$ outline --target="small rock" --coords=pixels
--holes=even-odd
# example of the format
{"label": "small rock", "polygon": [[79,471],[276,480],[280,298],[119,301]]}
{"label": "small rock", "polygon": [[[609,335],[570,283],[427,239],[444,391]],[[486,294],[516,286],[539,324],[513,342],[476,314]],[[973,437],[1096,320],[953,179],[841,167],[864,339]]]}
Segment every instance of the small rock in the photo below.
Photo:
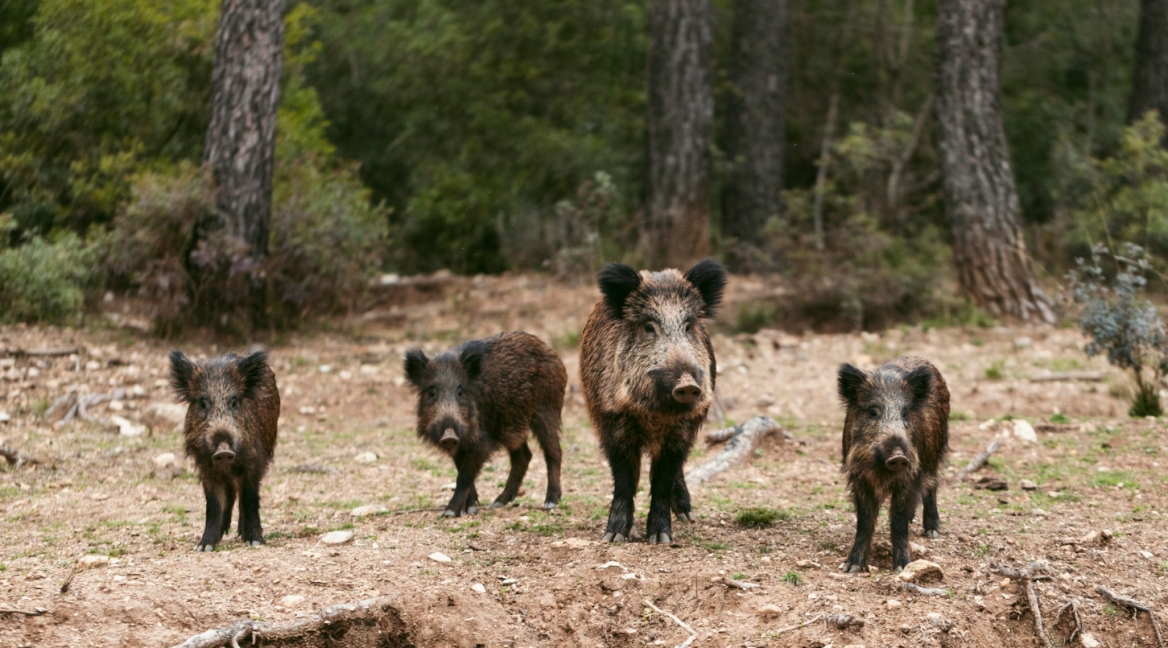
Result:
{"label": "small rock", "polygon": [[442,563],[451,563],[453,559],[441,552],[434,552],[428,556],[431,560]]}
{"label": "small rock", "polygon": [[455,482],[449,482],[451,483],[443,484],[440,488],[440,490],[447,491],[454,491],[457,485]]}
{"label": "small rock", "polygon": [[359,454],[354,457],[354,461],[361,463],[371,463],[377,461],[378,457],[375,453],[367,451]]}
{"label": "small rock", "polygon": [[1021,488],[1026,491],[1035,491],[1037,488],[1037,484],[1034,482],[1029,480],[1023,479],[1020,483]]}
{"label": "small rock", "polygon": [[821,564],[812,560],[796,560],[796,566],[800,568],[821,568]]}
{"label": "small rock", "polygon": [[1097,640],[1096,640],[1091,633],[1083,633],[1080,637],[1080,643],[1085,648],[1101,648],[1102,644]]}
{"label": "small rock", "polygon": [[331,365],[323,364],[318,367],[320,373],[324,373],[326,374],[331,372],[333,368]]}
{"label": "small rock", "polygon": [[1102,538],[1104,543],[1109,542],[1114,536],[1112,529],[1103,529],[1101,533]]}
{"label": "small rock", "polygon": [[350,515],[355,518],[359,518],[386,512],[388,510],[384,507],[379,505],[366,505],[357,507],[350,511]]}
{"label": "small rock", "polygon": [[[501,585],[505,585],[504,586],[517,584],[518,580],[514,578],[504,577],[500,577]],[[626,579],[631,578],[635,579],[636,575],[632,573],[626,573],[621,576]]]}
{"label": "small rock", "polygon": [[174,453],[167,452],[154,457],[153,462],[157,467],[162,468],[172,466],[176,464],[176,457]]}
{"label": "small rock", "polygon": [[352,377],[352,373],[346,370],[342,370],[338,375],[340,379],[345,380],[350,380]]}
{"label": "small rock", "polygon": [[486,594],[486,589],[484,585],[480,583],[474,583],[471,587],[472,590],[477,593],[482,594]]}
{"label": "small rock", "polygon": [[117,427],[121,436],[130,437],[135,437],[140,436],[146,432],[146,426],[135,424],[125,418],[118,416],[110,416],[111,423]]}
{"label": "small rock", "polygon": [[164,430],[176,430],[181,429],[185,422],[187,407],[181,404],[160,402],[152,403],[142,411],[142,422],[149,427]]}
{"label": "small rock", "polygon": [[770,619],[780,617],[786,612],[775,604],[764,604],[758,608],[758,615],[764,619]]}
{"label": "small rock", "polygon": [[1144,558],[1150,560],[1154,558],[1154,554],[1145,550],[1142,550],[1138,553]]}
{"label": "small rock", "polygon": [[0,423],[8,423],[11,419],[10,415],[6,412],[0,410]]}
{"label": "small rock", "polygon": [[101,368],[101,363],[95,360],[93,360],[86,362],[85,367],[86,371],[93,371],[97,370]]}
{"label": "small rock", "polygon": [[553,541],[551,544],[552,547],[564,547],[568,548],[579,549],[591,546],[596,543],[593,541],[574,537],[570,537],[561,540]]}
{"label": "small rock", "polygon": [[1013,433],[1014,437],[1028,443],[1036,444],[1038,441],[1036,433],[1032,425],[1023,419],[1018,419],[1013,422]]}
{"label": "small rock", "polygon": [[1032,344],[1031,338],[1024,336],[1014,339],[1014,346],[1018,349],[1024,349],[1028,347]]}
{"label": "small rock", "polygon": [[974,487],[977,489],[981,489],[993,491],[1001,491],[1008,490],[1008,483],[1004,480],[998,477],[986,475],[980,478],[975,482]]}
{"label": "small rock", "polygon": [[335,531],[324,534],[321,538],[321,543],[328,545],[339,545],[349,542],[353,539],[354,535],[353,531],[349,530],[344,530],[340,531]]}
{"label": "small rock", "polygon": [[96,555],[92,554],[83,556],[78,562],[78,567],[81,569],[88,569],[92,568],[103,567],[109,564],[110,558],[105,555]]}
{"label": "small rock", "polygon": [[892,609],[899,608],[903,606],[902,602],[896,599],[889,599],[886,603],[887,608]]}
{"label": "small rock", "polygon": [[1045,517],[1049,515],[1049,513],[1043,509],[1039,508],[1035,508],[1031,510],[1031,514],[1037,517]]}
{"label": "small rock", "polygon": [[849,644],[844,646],[844,648],[865,648],[865,644]]}
{"label": "small rock", "polygon": [[922,544],[910,541],[910,549],[913,554],[926,555],[929,553],[928,547]]}
{"label": "small rock", "polygon": [[1100,538],[1100,532],[1092,530],[1079,539],[1078,544],[1095,544]]}
{"label": "small rock", "polygon": [[905,566],[903,570],[898,576],[899,580],[906,582],[923,582],[937,580],[943,580],[943,573],[939,565],[931,561],[920,559],[912,562]]}
{"label": "small rock", "polygon": [[293,594],[284,596],[281,600],[281,605],[287,608],[295,607],[302,603],[307,599],[302,595]]}
{"label": "small rock", "polygon": [[316,408],[313,406],[301,406],[299,409],[299,413],[303,415],[312,415],[316,413]]}

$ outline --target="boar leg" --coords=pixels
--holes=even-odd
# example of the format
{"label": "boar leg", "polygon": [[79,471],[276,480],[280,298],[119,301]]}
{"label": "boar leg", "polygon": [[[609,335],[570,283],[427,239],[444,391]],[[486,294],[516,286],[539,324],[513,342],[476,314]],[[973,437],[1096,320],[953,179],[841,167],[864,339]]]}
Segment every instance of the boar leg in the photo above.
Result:
{"label": "boar leg", "polygon": [[264,540],[259,511],[260,502],[259,483],[246,481],[242,484],[240,496],[240,517],[238,530],[245,545],[250,546],[257,546],[265,542]]}
{"label": "boar leg", "polygon": [[909,530],[916,508],[919,503],[918,491],[914,488],[906,488],[898,491],[894,490],[891,498],[890,521],[894,570],[899,571],[911,561],[909,546]]}
{"label": "boar leg", "polygon": [[696,521],[692,510],[691,500],[685,479],[684,470],[679,469],[676,480],[673,487],[672,510],[678,519],[690,522]]}
{"label": "boar leg", "polygon": [[558,504],[562,494],[560,478],[562,455],[560,443],[560,427],[559,412],[557,411],[545,418],[540,416],[535,416],[531,422],[532,430],[542,448],[547,468],[547,487],[545,501],[542,508],[546,510],[554,509]]}
{"label": "boar leg", "polygon": [[485,461],[485,457],[476,452],[456,455],[455,461],[458,472],[455,489],[451,499],[442,515],[444,517],[459,517],[464,512],[471,514],[477,512],[477,491],[474,487],[475,480]]}
{"label": "boar leg", "polygon": [[220,481],[215,483],[204,483],[204,489],[206,504],[205,528],[201,539],[195,550],[201,552],[209,552],[214,550],[215,546],[223,536],[223,523],[225,515],[224,510],[228,511],[226,515],[230,516],[230,506],[227,501],[228,486]]}
{"label": "boar leg", "polygon": [[617,446],[605,448],[613,478],[613,494],[607,526],[602,541],[618,543],[623,542],[629,538],[633,524],[634,499],[640,474],[641,448],[636,446],[630,448]]}
{"label": "boar leg", "polygon": [[844,568],[844,572],[855,573],[866,571],[868,563],[868,556],[879,510],[879,503],[871,490],[857,484],[852,486],[853,501],[856,514],[856,534],[854,543]]}
{"label": "boar leg", "polygon": [[647,519],[647,539],[650,544],[669,544],[673,543],[671,524],[671,507],[674,501],[674,488],[679,476],[686,456],[686,451],[666,446],[652,462],[650,473],[650,507]]}
{"label": "boar leg", "polygon": [[939,534],[939,514],[937,506],[937,485],[935,481],[925,492],[923,500],[923,520],[924,536],[932,538],[937,538]]}
{"label": "boar leg", "polygon": [[524,440],[517,448],[510,450],[510,471],[503,492],[495,499],[490,508],[494,509],[503,507],[514,500],[517,495],[533,454]]}

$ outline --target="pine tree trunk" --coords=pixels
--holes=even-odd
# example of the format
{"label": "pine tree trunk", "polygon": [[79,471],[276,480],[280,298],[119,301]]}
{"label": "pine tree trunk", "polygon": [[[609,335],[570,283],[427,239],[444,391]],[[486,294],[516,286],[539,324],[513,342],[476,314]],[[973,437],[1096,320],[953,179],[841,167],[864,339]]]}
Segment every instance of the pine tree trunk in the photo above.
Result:
{"label": "pine tree trunk", "polygon": [[215,217],[200,224],[196,233],[196,255],[201,255],[203,275],[221,274],[225,263],[230,265],[229,275],[249,275],[240,300],[253,309],[253,319],[262,319],[264,293],[262,281],[262,263],[267,254],[271,208],[276,126],[283,52],[284,0],[222,0],[211,88],[211,116],[205,144],[204,161],[210,167],[215,185]]}
{"label": "pine tree trunk", "polygon": [[[1168,122],[1168,0],[1141,0],[1140,16],[1133,84],[1128,111],[1128,122],[1139,120],[1148,110],[1158,110],[1162,121]],[[1164,142],[1168,146],[1168,136]]]}
{"label": "pine tree trunk", "polygon": [[1019,222],[1020,208],[1001,117],[999,71],[1003,34],[1004,0],[939,0],[934,75],[938,149],[944,180],[945,211],[953,236],[954,258],[960,283],[973,302],[996,316],[1048,322],[1055,320],[1047,298],[1036,283]]}
{"label": "pine tree trunk", "polygon": [[726,155],[735,165],[725,189],[723,208],[723,234],[728,239],[737,239],[739,244],[754,245],[766,220],[780,215],[785,135],[784,111],[787,92],[789,37],[789,12],[787,0],[736,0],[729,71],[731,85],[727,99]]}
{"label": "pine tree trunk", "polygon": [[713,0],[652,0],[650,4],[650,41],[648,61],[647,160],[647,184],[645,214],[641,226],[640,247],[647,267],[680,267],[709,253],[709,211],[710,148],[713,120]]}

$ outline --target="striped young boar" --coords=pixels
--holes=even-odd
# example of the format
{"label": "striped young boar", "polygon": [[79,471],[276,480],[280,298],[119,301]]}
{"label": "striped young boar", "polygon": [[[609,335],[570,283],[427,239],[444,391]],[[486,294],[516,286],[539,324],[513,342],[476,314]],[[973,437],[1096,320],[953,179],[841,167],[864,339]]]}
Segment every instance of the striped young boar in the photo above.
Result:
{"label": "striped young boar", "polygon": [[536,337],[526,333],[511,332],[469,342],[429,359],[421,349],[410,350],[405,357],[405,373],[417,396],[417,435],[452,457],[458,471],[455,491],[442,516],[457,516],[477,513],[478,496],[474,481],[488,458],[500,445],[510,452],[510,470],[504,490],[494,501],[490,508],[501,508],[516,498],[532,456],[527,441],[530,430],[541,444],[547,467],[548,482],[543,509],[555,509],[561,496],[560,474],[562,453],[560,445],[561,413],[567,378],[566,368],[554,351]]}
{"label": "striped young boar", "polygon": [[262,351],[243,357],[230,353],[202,363],[194,363],[181,352],[176,350],[170,354],[172,386],[179,400],[188,404],[184,430],[186,455],[194,459],[206,498],[206,518],[203,536],[194,550],[211,552],[230,528],[233,509],[238,495],[240,512],[238,530],[245,545],[256,546],[264,542],[259,510],[260,502],[260,484],[273,457],[277,442],[277,423],[280,411],[280,399],[274,375]]}
{"label": "striped young boar", "polygon": [[640,475],[642,454],[647,452],[651,459],[647,542],[672,544],[671,509],[680,518],[693,522],[692,506],[683,473],[684,464],[713,399],[716,374],[715,355],[703,320],[713,316],[727,280],[724,268],[714,259],[705,259],[683,274],[675,269],[639,273],[627,265],[609,264],[599,272],[598,280],[603,299],[594,307],[581,334],[580,377],[588,412],[613,475],[613,496],[603,542],[622,542],[630,538],[633,524],[634,500]]}
{"label": "striped young boar", "polygon": [[869,373],[848,364],[841,365],[838,377],[839,394],[846,408],[846,417],[842,437],[842,469],[847,477],[856,513],[856,537],[844,569],[849,572],[867,571],[871,542],[880,508],[885,498],[891,498],[890,521],[894,570],[900,570],[911,561],[908,536],[910,524],[923,497],[923,535],[936,538],[940,529],[937,502],[938,472],[948,450],[949,393],[945,381],[937,369],[926,360],[915,357],[901,357]]}

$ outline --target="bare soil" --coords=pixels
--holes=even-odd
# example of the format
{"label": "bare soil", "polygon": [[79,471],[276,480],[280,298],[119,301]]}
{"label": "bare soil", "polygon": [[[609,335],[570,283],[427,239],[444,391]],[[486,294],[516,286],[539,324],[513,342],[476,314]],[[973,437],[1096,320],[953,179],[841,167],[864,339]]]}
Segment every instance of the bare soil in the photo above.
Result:
{"label": "bare soil", "polygon": [[[611,483],[579,397],[575,340],[598,293],[588,282],[573,284],[535,275],[389,285],[373,310],[337,324],[339,332],[284,336],[269,343],[283,402],[277,458],[262,490],[266,546],[245,549],[235,535],[210,554],[193,552],[203,525],[203,498],[172,421],[151,412],[173,401],[166,383],[168,343],[141,331],[140,305],[116,300],[86,329],[0,327],[0,349],[81,346],[75,358],[0,355],[1,445],[21,450],[37,462],[0,469],[0,646],[165,646],[245,618],[290,623],[336,603],[389,596],[402,625],[397,646],[675,646],[690,634],[645,604],[646,600],[695,628],[695,646],[1040,646],[1022,589],[991,571],[993,560],[1018,569],[1032,561],[1048,562],[1052,578],[1035,584],[1049,629],[1065,600],[1077,599],[1085,630],[1109,648],[1156,645],[1147,614],[1133,620],[1093,592],[1099,584],[1161,610],[1168,604],[1168,553],[1165,421],[1126,418],[1125,376],[1082,353],[1084,341],[1073,328],[895,329],[881,334],[815,335],[764,330],[752,335],[729,333],[737,305],[777,289],[763,277],[734,278],[715,344],[719,365],[719,400],[732,423],[763,413],[780,421],[795,439],[768,438],[751,458],[694,490],[696,524],[675,523],[677,547],[600,544]],[[439,519],[455,473],[450,461],[415,440],[412,395],[403,383],[401,356],[413,344],[435,351],[472,337],[512,329],[528,330],[554,345],[568,366],[571,385],[565,408],[563,502],[549,514],[537,509],[546,471],[537,451],[517,505],[468,517]],[[843,360],[869,367],[900,354],[924,355],[942,370],[953,394],[952,457],[940,495],[942,537],[932,540],[915,536],[916,554],[941,565],[946,596],[926,596],[901,590],[891,568],[886,515],[881,518],[875,567],[869,575],[838,573],[853,538],[854,519],[839,470],[841,411],[834,389],[835,369]],[[975,478],[998,475],[1010,488],[996,493],[953,481],[955,472],[1012,423],[1013,416],[1037,427],[1037,444],[1012,437]],[[91,407],[88,419],[54,425],[46,410],[61,395],[109,393],[124,388],[124,399]],[[498,494],[507,470],[506,455],[498,455],[478,480],[484,499]],[[1103,381],[1030,382],[1030,377],[1056,371],[1100,371]],[[782,512],[768,528],[745,528],[737,516],[755,506]],[[843,631],[819,621],[779,633],[824,614],[849,614],[866,622]],[[148,427],[146,434],[125,437],[103,420],[115,415]],[[180,344],[188,354],[210,356],[230,349],[207,341]],[[324,546],[319,538],[333,529],[354,532],[350,543]],[[699,443],[689,465],[703,462],[718,450]],[[109,556],[109,564],[77,568],[86,555]],[[164,452],[179,455],[177,468],[155,464]],[[1062,625],[1051,631],[1053,645],[1069,645]],[[1086,534],[1106,530],[1113,539],[1076,542]],[[745,591],[726,585],[726,577],[758,585]],[[636,500],[642,530],[647,492]],[[355,518],[351,511],[368,504],[376,512]]]}

